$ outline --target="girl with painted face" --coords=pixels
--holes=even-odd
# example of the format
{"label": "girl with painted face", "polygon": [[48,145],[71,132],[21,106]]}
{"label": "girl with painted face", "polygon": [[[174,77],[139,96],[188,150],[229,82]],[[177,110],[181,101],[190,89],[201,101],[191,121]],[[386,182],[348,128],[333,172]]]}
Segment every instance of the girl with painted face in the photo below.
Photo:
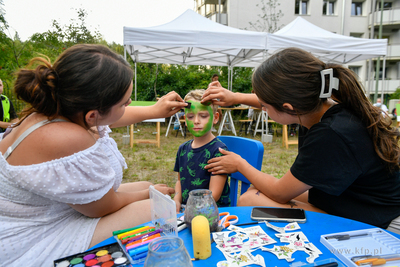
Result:
{"label": "girl with painted face", "polygon": [[223,207],[230,205],[229,195],[230,191],[227,181],[227,174],[223,174],[213,175],[203,168],[209,159],[220,156],[219,148],[227,149],[226,145],[212,134],[212,126],[218,122],[219,116],[217,105],[204,105],[200,103],[202,97],[205,91],[204,89],[198,89],[189,92],[185,97],[185,102],[190,103],[185,109],[185,118],[188,129],[194,138],[180,145],[177,153],[174,171],[178,172],[178,180],[175,187],[175,195],[174,200],[176,203],[177,212],[179,212],[182,204],[186,204],[190,191],[196,189],[208,189],[212,191],[212,194],[218,206]]}

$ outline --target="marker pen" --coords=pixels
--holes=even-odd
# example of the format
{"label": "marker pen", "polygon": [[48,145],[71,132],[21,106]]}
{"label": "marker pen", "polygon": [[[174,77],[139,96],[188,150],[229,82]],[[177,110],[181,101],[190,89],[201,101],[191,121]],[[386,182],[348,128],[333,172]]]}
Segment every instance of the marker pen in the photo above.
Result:
{"label": "marker pen", "polygon": [[135,256],[148,251],[148,244],[146,244],[146,245],[136,249],[129,250],[128,253],[131,257],[134,256]]}
{"label": "marker pen", "polygon": [[139,227],[135,229],[131,230],[118,234],[117,233],[117,238],[121,239],[121,237],[126,235],[127,234],[135,233],[138,229],[139,230],[143,229],[147,226],[143,226]]}
{"label": "marker pen", "polygon": [[116,236],[120,239],[122,239],[124,237],[134,234],[150,229],[155,227],[143,226],[145,227],[142,227],[138,229],[131,231],[118,235]]}
{"label": "marker pen", "polygon": [[138,226],[136,227],[130,228],[121,230],[113,231],[112,235],[114,235],[112,236],[122,234],[133,230],[134,230],[144,227],[142,226]]}
{"label": "marker pen", "polygon": [[130,258],[133,260],[138,260],[143,258],[147,256],[148,252],[149,251],[145,251],[145,252],[135,255]]}
{"label": "marker pen", "polygon": [[126,250],[129,251],[127,250],[133,249],[137,247],[139,247],[152,241],[155,239],[159,238],[160,236],[160,234],[156,234],[156,235],[151,236],[147,238],[140,240],[137,241],[131,244],[126,246]]}
{"label": "marker pen", "polygon": [[155,229],[149,229],[132,235],[130,235],[125,237],[121,239],[120,240],[126,243],[123,243],[123,244],[127,243],[128,241],[125,242],[125,240],[129,240],[135,238],[142,236],[155,231]]}
{"label": "marker pen", "polygon": [[127,247],[130,243],[131,243],[135,242],[141,239],[143,239],[162,232],[162,229],[157,229],[159,230],[156,230],[152,232],[135,237],[123,240],[122,243],[122,244],[126,244]]}

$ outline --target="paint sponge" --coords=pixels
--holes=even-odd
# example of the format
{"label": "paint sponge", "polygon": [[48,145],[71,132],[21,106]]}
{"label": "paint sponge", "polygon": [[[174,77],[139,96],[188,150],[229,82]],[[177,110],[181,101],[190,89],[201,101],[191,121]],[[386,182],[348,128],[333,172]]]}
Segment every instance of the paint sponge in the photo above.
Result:
{"label": "paint sponge", "polygon": [[194,257],[198,259],[208,259],[211,255],[211,251],[210,229],[209,222],[207,218],[201,215],[198,215],[193,218],[191,222],[193,245]]}

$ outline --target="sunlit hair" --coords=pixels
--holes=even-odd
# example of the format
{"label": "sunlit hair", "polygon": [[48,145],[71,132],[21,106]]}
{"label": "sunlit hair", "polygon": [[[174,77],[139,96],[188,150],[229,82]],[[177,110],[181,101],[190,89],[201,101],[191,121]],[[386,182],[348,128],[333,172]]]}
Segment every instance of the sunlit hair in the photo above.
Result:
{"label": "sunlit hair", "polygon": [[[48,58],[41,57],[33,58],[27,68],[21,70],[17,73],[17,77],[14,88],[18,98],[28,103],[28,107],[21,112],[24,119],[34,112],[42,113],[50,119],[60,116],[64,116],[74,122],[81,121],[88,127],[84,116],[91,110],[96,110],[102,115],[106,115],[111,109],[116,104],[122,99],[132,83],[133,71],[127,62],[119,55],[102,45],[80,44],[71,47],[64,51],[52,65]],[[29,68],[36,65],[34,69]]]}
{"label": "sunlit hair", "polygon": [[[277,111],[299,116],[313,113],[321,109],[323,102],[327,101],[327,98],[320,98],[321,84],[321,70],[333,68],[333,76],[339,79],[339,90],[333,90],[331,98],[342,105],[348,110],[360,119],[367,129],[370,136],[373,141],[375,149],[379,157],[387,163],[387,167],[392,170],[399,170],[400,149],[398,144],[400,139],[400,135],[399,131],[391,126],[391,119],[387,116],[383,116],[382,111],[378,108],[373,106],[366,96],[362,86],[354,72],[340,65],[330,63],[326,64],[308,52],[295,48],[287,48],[273,55],[269,58],[257,68],[253,75],[252,82],[254,91],[258,98],[264,102],[274,107]],[[292,104],[293,110],[287,109],[282,105],[286,103]],[[329,84],[328,77],[325,82],[326,88]]]}
{"label": "sunlit hair", "polygon": [[[191,91],[184,97],[184,99],[185,101],[190,100],[192,100],[200,102],[202,100],[202,96],[203,96],[206,90],[204,89],[195,89]],[[212,107],[213,111],[213,113],[216,113],[218,110],[218,105],[211,104],[210,106]]]}

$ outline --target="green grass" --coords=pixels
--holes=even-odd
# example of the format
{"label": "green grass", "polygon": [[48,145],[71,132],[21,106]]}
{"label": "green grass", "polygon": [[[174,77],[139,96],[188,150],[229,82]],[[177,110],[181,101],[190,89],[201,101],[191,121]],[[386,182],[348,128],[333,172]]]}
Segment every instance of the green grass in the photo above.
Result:
{"label": "green grass", "polygon": [[[159,148],[154,144],[134,144],[133,149],[128,145],[123,145],[123,135],[127,133],[126,127],[114,129],[110,136],[114,138],[118,145],[119,149],[125,158],[129,169],[124,170],[123,182],[145,181],[149,181],[155,184],[160,182],[169,186],[174,187],[177,177],[177,173],[173,171],[177,149],[184,142],[193,138],[191,134],[187,133],[185,140],[179,131],[177,138],[176,136],[176,130],[171,130],[166,138],[167,122],[161,124],[161,147]],[[282,146],[282,139],[281,134],[274,135],[272,143],[264,143],[264,155],[262,167],[262,172],[281,178],[287,172],[294,161],[297,154],[297,145],[290,145],[288,150]],[[141,130],[133,136],[138,139],[155,139],[155,123],[138,123],[136,129]],[[243,137],[252,138],[258,140],[262,139],[259,133],[254,137],[251,135],[243,135]],[[234,135],[230,132],[222,132],[223,135]],[[298,138],[296,137],[289,137],[289,140]],[[236,129],[240,129],[239,125],[236,125]],[[278,133],[281,130],[277,129]]]}

